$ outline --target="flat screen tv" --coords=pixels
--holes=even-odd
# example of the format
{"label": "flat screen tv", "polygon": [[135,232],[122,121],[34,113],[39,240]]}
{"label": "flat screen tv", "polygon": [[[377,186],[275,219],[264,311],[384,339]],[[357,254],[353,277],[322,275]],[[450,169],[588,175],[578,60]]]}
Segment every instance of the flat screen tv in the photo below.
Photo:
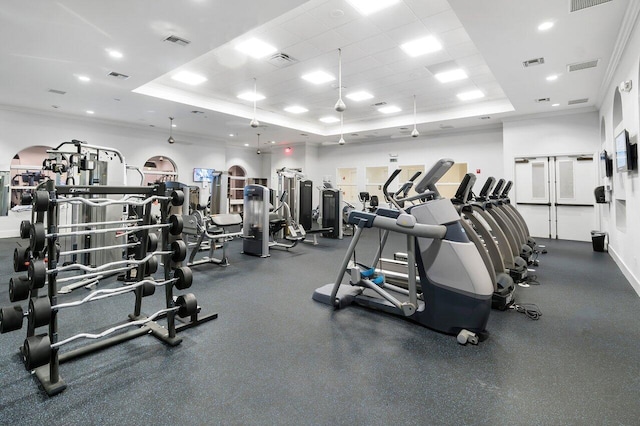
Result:
{"label": "flat screen tv", "polygon": [[625,172],[629,170],[628,165],[629,165],[628,158],[628,147],[629,135],[627,130],[625,129],[618,134],[615,138],[616,160],[616,167],[618,172]]}
{"label": "flat screen tv", "polygon": [[194,168],[193,171],[193,181],[196,182],[206,182],[204,181],[210,182],[214,179],[213,178],[214,169],[200,168]]}

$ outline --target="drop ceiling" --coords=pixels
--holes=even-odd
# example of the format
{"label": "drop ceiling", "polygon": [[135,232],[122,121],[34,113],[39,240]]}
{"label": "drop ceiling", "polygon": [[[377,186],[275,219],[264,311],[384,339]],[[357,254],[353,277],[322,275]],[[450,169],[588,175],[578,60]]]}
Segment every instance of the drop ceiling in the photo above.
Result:
{"label": "drop ceiling", "polygon": [[[572,0],[539,0],[532,2],[505,0],[402,0],[387,9],[364,17],[345,0],[285,0],[224,2],[211,0],[155,0],[92,2],[79,0],[33,1],[5,0],[0,11],[0,35],[5,41],[0,47],[0,104],[10,108],[45,111],[136,126],[153,127],[160,135],[168,132],[169,116],[175,117],[174,136],[179,142],[194,134],[214,143],[242,146],[260,131],[263,142],[328,144],[339,139],[340,123],[325,124],[318,118],[339,115],[333,108],[338,96],[338,48],[342,50],[342,95],[362,90],[372,93],[373,98],[358,102],[347,99],[343,130],[347,143],[408,137],[414,122],[413,95],[417,106],[415,118],[422,136],[444,129],[494,125],[510,117],[596,107],[629,1],[615,0],[570,13]],[[292,63],[265,58],[255,59],[235,49],[237,44],[253,37],[263,40],[293,59]],[[410,58],[400,47],[404,42],[431,35],[443,45],[441,51]],[[439,83],[433,72],[455,65],[463,69],[470,78],[448,83]],[[256,90],[266,98],[257,102],[255,115],[262,125],[255,130],[248,125],[254,115],[253,102],[237,99],[239,93],[253,90],[255,78]],[[317,86],[307,82],[300,77],[319,68],[333,75],[337,80]],[[195,72],[208,78],[202,85],[190,86],[170,78],[181,71]],[[480,89],[485,97],[471,101],[459,101],[457,93]],[[597,66],[569,73],[567,65],[597,60]],[[376,110],[381,102],[399,107],[402,111],[386,115]],[[304,106],[308,111],[297,115],[284,111],[285,106]],[[191,42],[185,46],[164,41],[171,34]],[[544,64],[525,68],[522,61],[543,57]],[[544,33],[537,30],[538,25],[549,20],[555,25]],[[121,51],[122,59],[110,57],[109,50]],[[90,82],[78,81],[79,75],[90,76]],[[588,99],[585,103],[569,105],[575,99]],[[108,76],[111,71],[130,78]],[[546,81],[549,75],[558,75],[555,81]]]}

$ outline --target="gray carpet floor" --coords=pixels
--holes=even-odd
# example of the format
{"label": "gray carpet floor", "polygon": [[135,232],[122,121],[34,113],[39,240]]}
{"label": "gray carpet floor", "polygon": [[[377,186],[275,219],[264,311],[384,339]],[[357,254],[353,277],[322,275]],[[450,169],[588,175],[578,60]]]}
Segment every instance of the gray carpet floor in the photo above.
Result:
{"label": "gray carpet floor", "polygon": [[[398,318],[356,306],[337,311],[310,299],[314,289],[332,281],[349,241],[320,239],[320,246],[300,245],[287,252],[274,250],[267,260],[243,255],[239,241],[230,242],[230,267],[210,265],[195,266],[192,289],[205,313],[218,312],[219,319],[182,332],[183,344],[171,348],[148,335],[61,365],[60,371],[69,388],[57,396],[48,397],[22,364],[17,350],[27,332],[23,330],[0,335],[0,424],[52,425],[123,424],[240,425],[256,424],[479,425],[640,425],[640,328],[638,322],[640,299],[606,253],[593,253],[590,243],[544,241],[549,251],[535,272],[541,285],[518,289],[518,302],[537,304],[544,315],[536,322],[515,311],[493,311],[488,324],[489,339],[477,346],[461,346],[452,338]],[[133,295],[124,295],[61,311],[59,318],[61,338],[82,332],[100,330],[125,319],[133,307]],[[12,255],[17,239],[0,240],[0,306],[9,306],[8,281],[12,275]],[[358,261],[365,261],[374,254],[376,232],[367,233],[358,251]],[[147,314],[162,308],[162,290],[142,303]],[[88,291],[82,289],[61,298],[61,302],[83,298]],[[116,281],[101,286],[119,286]]]}

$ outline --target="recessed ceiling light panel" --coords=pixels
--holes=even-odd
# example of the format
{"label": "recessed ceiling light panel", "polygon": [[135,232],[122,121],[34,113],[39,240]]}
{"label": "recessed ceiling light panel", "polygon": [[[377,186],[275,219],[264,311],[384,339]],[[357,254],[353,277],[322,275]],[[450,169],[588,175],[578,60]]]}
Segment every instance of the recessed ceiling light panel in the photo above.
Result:
{"label": "recessed ceiling light panel", "polygon": [[545,80],[550,81],[554,81],[558,79],[558,75],[551,75],[545,78],[547,79]]}
{"label": "recessed ceiling light panel", "polygon": [[464,70],[460,69],[455,69],[448,71],[442,72],[435,74],[435,78],[442,83],[446,83],[461,80],[466,79],[469,77]]}
{"label": "recessed ceiling light panel", "polygon": [[340,120],[339,118],[332,116],[326,116],[319,119],[320,122],[327,123],[327,124],[339,122]]}
{"label": "recessed ceiling light panel", "polygon": [[92,115],[95,113],[93,110],[87,110],[86,113]]}
{"label": "recessed ceiling light panel", "polygon": [[261,58],[274,53],[277,51],[277,48],[271,45],[256,38],[251,38],[235,46],[235,49],[257,59]]}
{"label": "recessed ceiling light panel", "polygon": [[83,82],[89,82],[91,80],[90,77],[82,75],[79,75],[77,76],[78,80],[79,80]]}
{"label": "recessed ceiling light panel", "polygon": [[239,95],[238,93],[237,98],[244,100],[251,101],[257,101],[264,100],[265,96],[259,93],[253,92],[245,92],[240,94]]}
{"label": "recessed ceiling light panel", "polygon": [[465,101],[477,99],[481,98],[485,96],[483,92],[479,90],[472,90],[474,91],[465,92],[457,94],[457,96],[460,100]]}
{"label": "recessed ceiling light panel", "polygon": [[193,85],[198,85],[208,80],[203,76],[187,71],[181,71],[171,77],[173,80],[181,82],[186,84]]}
{"label": "recessed ceiling light panel", "polygon": [[407,42],[401,45],[401,49],[405,51],[409,56],[414,57],[420,56],[425,54],[434,52],[438,51],[442,49],[441,43],[432,36],[428,36]]}
{"label": "recessed ceiling light panel", "polygon": [[300,106],[294,105],[295,106],[291,106],[284,108],[284,111],[295,114],[299,114],[303,113],[308,112],[308,109]]}
{"label": "recessed ceiling light panel", "polygon": [[357,91],[359,92],[355,92],[347,94],[346,97],[351,100],[356,101],[361,101],[371,99],[373,98],[373,95],[367,92],[363,91]]}
{"label": "recessed ceiling light panel", "polygon": [[541,23],[538,27],[537,27],[539,31],[546,31],[550,29],[554,26],[554,23],[550,21],[549,21]]}
{"label": "recessed ceiling light panel", "polygon": [[121,59],[123,56],[123,55],[120,51],[109,49],[107,49],[107,51],[110,57],[117,59]]}
{"label": "recessed ceiling light panel", "polygon": [[346,1],[359,12],[363,15],[369,15],[389,7],[399,2],[399,0],[348,0]]}
{"label": "recessed ceiling light panel", "polygon": [[401,108],[397,107],[398,106],[388,105],[390,106],[386,106],[379,108],[378,109],[379,112],[386,114],[396,113],[402,111]]}
{"label": "recessed ceiling light panel", "polygon": [[314,84],[320,84],[335,80],[334,76],[324,71],[321,70],[303,75],[302,78],[303,79],[310,82]]}

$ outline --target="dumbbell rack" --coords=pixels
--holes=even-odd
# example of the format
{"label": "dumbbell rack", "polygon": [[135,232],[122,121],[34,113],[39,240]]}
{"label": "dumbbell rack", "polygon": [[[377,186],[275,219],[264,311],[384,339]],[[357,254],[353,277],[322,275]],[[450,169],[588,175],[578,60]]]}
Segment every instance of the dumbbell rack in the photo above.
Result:
{"label": "dumbbell rack", "polygon": [[[180,344],[182,339],[176,335],[180,331],[217,318],[217,313],[199,317],[200,310],[199,306],[188,313],[189,319],[176,327],[176,310],[178,306],[173,294],[173,284],[165,284],[166,309],[162,312],[147,316],[142,313],[142,298],[155,290],[155,285],[150,293],[146,293],[145,287],[141,285],[134,286],[135,301],[133,313],[128,316],[131,325],[140,325],[128,331],[113,335],[102,337],[96,341],[63,353],[59,353],[58,336],[57,309],[51,309],[48,321],[48,333],[36,336],[36,316],[29,312],[28,320],[27,339],[47,335],[51,345],[48,364],[34,368],[34,373],[49,396],[60,393],[66,388],[66,384],[59,374],[59,364],[149,333],[172,347]],[[175,191],[168,197],[165,184],[143,187],[75,186],[56,186],[52,180],[45,183],[46,193],[46,201],[42,191],[36,192],[33,202],[33,218],[36,223],[47,223],[46,251],[49,253],[46,280],[49,302],[54,307],[58,304],[56,243],[58,234],[59,204],[67,197],[87,197],[121,195],[126,197],[116,202],[124,204],[128,196],[148,201],[152,198],[160,202],[161,218],[159,226],[162,230],[161,248],[165,282],[170,283],[173,263],[170,242],[170,234],[168,214],[171,204],[184,203],[184,195],[177,196]],[[152,227],[151,202],[136,203],[136,211],[142,215],[141,226],[133,226],[138,243],[133,259],[138,261],[133,277],[139,283],[146,278],[148,264],[142,261],[149,257],[147,250],[149,246],[149,231]],[[32,263],[44,257],[44,248],[38,252],[34,248],[33,235],[31,235],[33,256]],[[29,369],[27,340],[20,349],[26,365]],[[30,290],[30,298],[37,298],[37,287]],[[191,281],[191,271],[183,266],[179,272],[188,274]],[[155,321],[166,317],[167,325],[163,326]],[[177,228],[172,221],[171,228]],[[119,329],[124,326],[114,327]]]}

